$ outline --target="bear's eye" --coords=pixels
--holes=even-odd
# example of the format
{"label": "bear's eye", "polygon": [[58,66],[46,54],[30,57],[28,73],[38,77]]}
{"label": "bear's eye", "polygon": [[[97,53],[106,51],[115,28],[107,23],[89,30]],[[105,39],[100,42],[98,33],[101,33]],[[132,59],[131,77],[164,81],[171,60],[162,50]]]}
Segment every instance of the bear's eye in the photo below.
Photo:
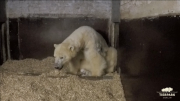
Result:
{"label": "bear's eye", "polygon": [[63,59],[63,57],[60,57],[60,59]]}

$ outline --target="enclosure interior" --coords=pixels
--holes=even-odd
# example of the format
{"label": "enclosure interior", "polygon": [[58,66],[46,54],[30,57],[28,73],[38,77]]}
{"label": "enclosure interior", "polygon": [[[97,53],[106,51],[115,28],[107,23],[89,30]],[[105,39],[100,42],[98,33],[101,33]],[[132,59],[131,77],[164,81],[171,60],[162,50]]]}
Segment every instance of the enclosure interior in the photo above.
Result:
{"label": "enclosure interior", "polygon": [[[123,50],[121,54],[120,61],[120,65],[122,78],[122,82],[124,86],[126,98],[127,101],[159,101],[164,100],[156,92],[165,87],[173,87],[175,92],[180,90],[179,85],[179,62],[180,58],[179,49],[179,36],[180,28],[179,30],[180,20],[179,15],[174,16],[163,16],[156,18],[152,19],[146,18],[132,20],[128,21],[122,20],[120,24],[119,50]],[[179,94],[177,93],[176,97],[175,97],[170,100],[179,100]]]}
{"label": "enclosure interior", "polygon": [[[180,22],[180,15],[174,16],[163,16],[152,19],[146,18],[142,18],[131,20],[121,20],[119,24],[119,34],[117,50],[118,50],[118,64],[117,68],[120,68],[121,72],[120,73],[122,79],[122,83],[124,88],[126,100],[129,101],[159,101],[164,100],[156,93],[163,88],[168,87],[173,87],[174,91],[180,91],[179,84],[179,68],[180,52],[179,46],[180,28],[179,30]],[[112,45],[110,41],[109,32],[109,18],[84,17],[80,17],[74,18],[75,17],[49,18],[36,18],[28,17],[26,18],[20,17],[18,18],[10,18],[9,21],[10,50],[11,58],[16,60],[29,58],[40,59],[45,58],[49,56],[53,56],[53,49],[54,51],[53,43],[60,43],[77,28],[83,25],[87,25],[93,27],[97,31],[104,37],[108,44],[108,45]],[[5,17],[5,13],[2,9],[2,14],[0,19],[1,25],[6,21]],[[1,52],[0,63],[3,64],[2,40],[0,46]],[[5,49],[6,59],[7,59],[8,50],[6,45]],[[179,93],[171,99],[178,99]],[[2,27],[1,29],[1,41],[2,39]],[[7,44],[6,35],[5,37],[5,41]]]}

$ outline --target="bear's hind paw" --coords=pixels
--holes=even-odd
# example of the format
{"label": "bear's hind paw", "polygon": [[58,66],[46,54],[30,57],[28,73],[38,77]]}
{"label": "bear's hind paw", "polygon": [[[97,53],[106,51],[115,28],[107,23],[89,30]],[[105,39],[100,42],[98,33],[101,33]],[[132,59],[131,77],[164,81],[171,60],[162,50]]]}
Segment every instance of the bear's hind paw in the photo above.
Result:
{"label": "bear's hind paw", "polygon": [[91,76],[91,72],[85,69],[81,69],[80,71],[80,75],[83,76]]}

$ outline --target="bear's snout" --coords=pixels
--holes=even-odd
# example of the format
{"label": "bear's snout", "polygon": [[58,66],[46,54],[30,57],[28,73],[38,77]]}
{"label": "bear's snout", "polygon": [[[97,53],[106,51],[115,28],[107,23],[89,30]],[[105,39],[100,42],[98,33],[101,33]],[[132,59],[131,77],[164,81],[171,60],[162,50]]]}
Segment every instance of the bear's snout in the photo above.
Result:
{"label": "bear's snout", "polygon": [[61,70],[63,66],[61,67],[55,67],[55,69],[57,69]]}
{"label": "bear's snout", "polygon": [[61,70],[63,67],[63,65],[59,65],[55,63],[55,69],[57,69]]}

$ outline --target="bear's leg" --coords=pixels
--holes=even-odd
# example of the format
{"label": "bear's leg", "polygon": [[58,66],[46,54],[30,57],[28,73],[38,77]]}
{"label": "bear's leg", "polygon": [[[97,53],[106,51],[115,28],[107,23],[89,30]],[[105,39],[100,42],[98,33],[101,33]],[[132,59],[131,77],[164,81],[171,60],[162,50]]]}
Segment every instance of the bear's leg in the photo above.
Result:
{"label": "bear's leg", "polygon": [[69,71],[70,75],[71,74],[77,75],[78,73],[78,69],[74,68],[70,68]]}
{"label": "bear's leg", "polygon": [[104,70],[106,67],[107,66],[106,61],[99,53],[97,50],[93,49],[91,49],[87,50],[84,54],[85,54],[85,58],[90,64],[90,68],[88,70],[91,72],[92,76],[102,76],[104,72]]}
{"label": "bear's leg", "polygon": [[114,70],[117,64],[117,50],[115,48],[111,47],[108,48],[110,49],[108,49],[106,58],[107,62],[107,66],[108,66],[106,70],[107,73],[111,73],[115,71]]}
{"label": "bear's leg", "polygon": [[95,69],[97,70],[94,69],[92,70],[91,71],[91,76],[102,76],[104,73],[104,69]]}
{"label": "bear's leg", "polygon": [[70,62],[69,64],[68,62],[67,69],[67,73],[77,75],[78,73],[78,68],[76,67]]}

